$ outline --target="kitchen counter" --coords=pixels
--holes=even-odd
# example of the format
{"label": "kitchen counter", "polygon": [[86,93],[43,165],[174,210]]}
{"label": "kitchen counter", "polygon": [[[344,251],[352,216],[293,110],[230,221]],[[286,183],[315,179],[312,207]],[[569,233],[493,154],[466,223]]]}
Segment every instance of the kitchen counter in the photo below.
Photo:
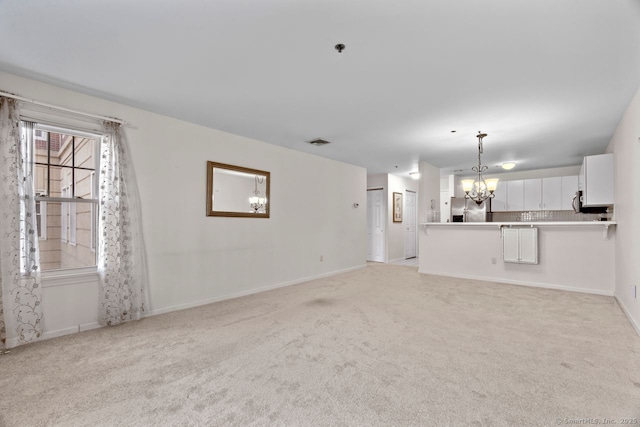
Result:
{"label": "kitchen counter", "polygon": [[438,222],[420,223],[420,226],[426,227],[438,227],[442,226],[449,227],[498,227],[498,228],[518,226],[523,227],[538,227],[561,226],[575,227],[579,226],[586,227],[600,226],[603,227],[603,238],[606,239],[608,238],[609,227],[617,225],[617,221],[539,221],[537,222],[444,222],[446,223]]}
{"label": "kitchen counter", "polygon": [[[421,223],[419,238],[419,272],[423,273],[514,284],[592,293],[602,295],[613,295],[614,285],[614,258],[617,223],[613,221],[560,221],[542,222]],[[503,262],[503,230],[510,227],[519,228],[534,227],[538,229],[538,264],[516,264]]]}
{"label": "kitchen counter", "polygon": [[500,226],[498,227],[507,226],[594,226],[601,225],[605,226],[610,225],[616,225],[617,221],[538,221],[536,222],[436,222],[420,223],[421,226]]}

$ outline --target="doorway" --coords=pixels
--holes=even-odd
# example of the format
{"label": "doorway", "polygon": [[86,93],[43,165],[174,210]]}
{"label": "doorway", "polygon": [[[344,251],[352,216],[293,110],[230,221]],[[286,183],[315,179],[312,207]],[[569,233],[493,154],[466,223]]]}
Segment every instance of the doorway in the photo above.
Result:
{"label": "doorway", "polygon": [[367,191],[367,218],[368,242],[367,261],[385,262],[385,241],[384,226],[386,217],[385,212],[384,189],[373,189]]}

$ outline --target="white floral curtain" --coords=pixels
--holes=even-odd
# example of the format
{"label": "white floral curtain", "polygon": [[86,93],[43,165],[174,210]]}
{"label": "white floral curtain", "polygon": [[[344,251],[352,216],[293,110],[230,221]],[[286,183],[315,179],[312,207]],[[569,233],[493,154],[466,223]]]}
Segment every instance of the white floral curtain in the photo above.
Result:
{"label": "white floral curtain", "polygon": [[23,123],[22,137],[20,137],[18,108],[15,100],[0,96],[0,348],[9,348],[34,340],[42,335],[43,327],[42,299],[39,260],[36,210],[33,186],[33,123]]}
{"label": "white floral curtain", "polygon": [[114,325],[130,320],[136,320],[146,313],[148,308],[146,262],[140,217],[140,204],[135,182],[135,177],[126,142],[121,132],[119,124],[107,122],[104,125],[104,136],[101,143],[99,189],[99,228],[98,271],[100,279],[100,303],[99,322],[104,325]]}

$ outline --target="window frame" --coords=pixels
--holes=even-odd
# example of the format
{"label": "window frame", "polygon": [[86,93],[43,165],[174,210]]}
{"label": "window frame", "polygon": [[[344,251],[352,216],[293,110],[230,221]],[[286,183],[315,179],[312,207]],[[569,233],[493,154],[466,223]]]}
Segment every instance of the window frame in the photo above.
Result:
{"label": "window frame", "polygon": [[[89,249],[95,254],[96,265],[74,268],[65,268],[43,271],[41,277],[53,280],[51,286],[57,286],[62,284],[61,280],[65,277],[85,277],[97,274],[97,259],[96,248],[100,238],[94,220],[98,215],[99,210],[98,197],[98,181],[95,176],[100,167],[100,148],[104,135],[100,133],[79,130],[69,127],[52,125],[40,123],[35,123],[34,130],[34,145],[35,143],[35,131],[42,131],[47,132],[47,141],[49,133],[54,133],[94,139],[93,156],[95,160],[93,169],[75,166],[75,157],[74,146],[71,151],[73,158],[71,166],[60,166],[61,170],[65,168],[91,170],[91,198],[85,198],[75,197],[75,177],[73,172],[71,185],[60,189],[62,194],[66,189],[66,197],[49,197],[50,191],[50,168],[47,172],[46,195],[37,194],[35,200],[40,203],[41,208],[48,203],[60,203],[61,221],[61,230],[60,234],[61,242],[76,246],[77,231],[72,228],[77,226],[77,218],[71,219],[76,210],[77,203],[91,203],[91,232]],[[50,164],[50,159],[48,156],[46,166],[58,166]],[[49,142],[47,148],[48,153],[50,149]],[[43,163],[36,163],[34,158],[34,165]]]}
{"label": "window frame", "polygon": [[[36,200],[36,220],[38,227],[38,239],[41,241],[47,241],[47,201],[42,201]],[[36,195],[39,195],[44,191],[40,190],[36,190]]]}

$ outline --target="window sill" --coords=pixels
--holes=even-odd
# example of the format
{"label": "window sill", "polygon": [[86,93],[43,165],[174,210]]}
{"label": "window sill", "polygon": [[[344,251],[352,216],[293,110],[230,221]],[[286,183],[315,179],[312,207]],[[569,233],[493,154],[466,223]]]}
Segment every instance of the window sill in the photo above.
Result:
{"label": "window sill", "polygon": [[65,286],[77,284],[97,283],[98,279],[98,275],[96,267],[85,267],[85,268],[61,270],[44,272],[41,274],[42,280],[42,288],[61,286]]}

